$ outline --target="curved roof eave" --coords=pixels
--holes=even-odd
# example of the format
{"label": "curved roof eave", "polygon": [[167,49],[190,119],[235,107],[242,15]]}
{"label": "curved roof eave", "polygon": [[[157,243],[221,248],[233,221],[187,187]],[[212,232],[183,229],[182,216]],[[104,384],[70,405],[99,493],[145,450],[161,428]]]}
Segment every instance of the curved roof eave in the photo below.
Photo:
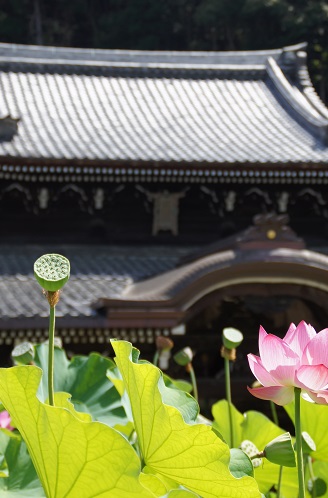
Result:
{"label": "curved roof eave", "polygon": [[205,296],[220,289],[236,285],[261,283],[274,284],[294,284],[312,287],[321,291],[328,293],[328,256],[308,250],[300,250],[283,248],[268,250],[254,250],[234,251],[230,250],[211,255],[147,280],[134,284],[127,288],[124,294],[117,299],[101,299],[97,302],[113,311],[115,307],[132,309],[141,308],[155,309],[168,308],[183,311],[190,309],[194,304]]}

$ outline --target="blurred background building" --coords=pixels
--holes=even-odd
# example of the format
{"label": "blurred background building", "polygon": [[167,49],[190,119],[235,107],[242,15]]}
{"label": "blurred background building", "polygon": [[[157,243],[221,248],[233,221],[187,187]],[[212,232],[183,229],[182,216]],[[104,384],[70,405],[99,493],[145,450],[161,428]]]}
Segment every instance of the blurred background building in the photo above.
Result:
{"label": "blurred background building", "polygon": [[71,352],[108,351],[109,337],[127,338],[149,355],[154,352],[156,335],[172,336],[177,347],[189,344],[195,352],[195,368],[209,390],[222,369],[218,354],[222,327],[231,326],[241,329],[246,337],[236,368],[244,377],[245,353],[257,350],[256,340],[259,324],[276,333],[283,333],[291,321],[307,320],[320,330],[327,323],[328,217],[327,198],[328,168],[328,111],[318,97],[308,76],[305,44],[265,51],[235,52],[148,52],[75,49],[1,44],[0,49],[0,219],[1,240],[0,253],[0,338],[3,363],[14,344],[25,339],[37,341],[47,338],[47,305],[33,276],[33,262],[45,252],[59,252],[71,259],[72,275],[57,306],[58,334]]}
{"label": "blurred background building", "polygon": [[[188,344],[195,352],[194,362],[202,394],[208,399],[217,399],[222,370],[219,354],[221,329],[230,325],[243,331],[245,338],[234,367],[236,384],[252,380],[245,358],[248,352],[256,352],[258,325],[282,335],[291,321],[307,320],[319,330],[327,325],[328,205],[328,111],[324,104],[327,93],[327,54],[328,12],[322,2],[280,0],[261,2],[254,0],[182,0],[114,2],[72,0],[69,5],[38,0],[13,1],[0,8],[0,120],[0,324],[1,364],[8,364],[13,345],[24,340],[43,341],[47,336],[47,305],[33,276],[33,262],[42,254],[56,251],[70,258],[73,273],[57,307],[57,332],[70,353],[86,353],[92,350],[110,353],[109,337],[129,339],[150,359],[154,353],[156,337],[163,334],[174,338],[175,350]],[[242,388],[233,397],[246,395]],[[297,42],[308,38],[309,45]]]}

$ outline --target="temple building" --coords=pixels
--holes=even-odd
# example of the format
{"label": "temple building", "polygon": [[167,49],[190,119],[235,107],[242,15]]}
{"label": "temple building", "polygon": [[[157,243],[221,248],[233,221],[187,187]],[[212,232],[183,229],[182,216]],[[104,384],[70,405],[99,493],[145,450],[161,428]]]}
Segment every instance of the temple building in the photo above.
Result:
{"label": "temple building", "polygon": [[[327,326],[328,268],[328,111],[315,92],[307,70],[306,43],[274,50],[246,52],[155,52],[81,49],[0,44],[0,337],[3,364],[14,344],[25,339],[40,341],[47,337],[47,305],[33,276],[33,263],[43,253],[58,252],[70,258],[72,273],[57,307],[58,335],[62,337],[65,348],[74,352],[109,351],[109,337],[126,338],[151,356],[156,335],[172,336],[177,347],[191,346],[195,353],[195,366],[201,379],[214,379],[222,371],[218,355],[222,327],[232,326],[244,331],[245,343],[239,355],[257,351],[256,336],[260,323],[273,333],[284,333],[291,321],[307,320],[319,330]],[[235,367],[242,369],[243,361]]]}

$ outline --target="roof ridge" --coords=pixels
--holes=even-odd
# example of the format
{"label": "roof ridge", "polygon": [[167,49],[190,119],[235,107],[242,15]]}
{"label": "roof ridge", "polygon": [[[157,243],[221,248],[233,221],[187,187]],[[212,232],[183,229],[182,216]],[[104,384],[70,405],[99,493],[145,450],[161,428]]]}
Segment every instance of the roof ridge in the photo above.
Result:
{"label": "roof ridge", "polygon": [[298,66],[297,75],[300,84],[302,89],[305,96],[311,104],[324,118],[328,119],[328,109],[323,102],[317,93],[314,87],[309,74],[307,62],[307,55],[306,51],[298,51],[296,54]]}
{"label": "roof ridge", "polygon": [[59,59],[54,60],[50,59],[35,59],[31,58],[15,59],[0,56],[0,65],[7,62],[11,64],[16,63],[27,65],[48,65],[82,67],[116,68],[124,68],[137,69],[141,68],[154,69],[171,69],[186,70],[209,71],[261,71],[265,70],[265,64],[203,64],[205,63],[197,65],[185,63],[172,63],[150,62],[135,62],[131,61],[127,62],[109,61],[97,61],[87,60],[81,61],[77,60]]}
{"label": "roof ridge", "polygon": [[122,64],[120,65],[133,64],[144,65],[151,64],[157,67],[168,64],[185,64],[195,67],[200,67],[208,65],[227,65],[231,64],[239,66],[265,64],[266,59],[269,57],[279,58],[283,52],[294,52],[301,49],[305,50],[306,44],[302,43],[297,45],[275,49],[247,51],[146,51],[111,49],[94,49],[67,47],[60,47],[33,45],[25,45],[0,43],[0,59],[11,63],[26,62],[61,64],[92,64],[97,65],[100,63]]}
{"label": "roof ridge", "polygon": [[321,138],[324,143],[328,143],[328,115],[324,117],[320,111],[313,105],[312,101],[303,94],[297,87],[292,85],[288,80],[276,61],[273,58],[269,57],[267,63],[267,74],[284,100],[301,119],[304,125],[310,127],[315,134]]}

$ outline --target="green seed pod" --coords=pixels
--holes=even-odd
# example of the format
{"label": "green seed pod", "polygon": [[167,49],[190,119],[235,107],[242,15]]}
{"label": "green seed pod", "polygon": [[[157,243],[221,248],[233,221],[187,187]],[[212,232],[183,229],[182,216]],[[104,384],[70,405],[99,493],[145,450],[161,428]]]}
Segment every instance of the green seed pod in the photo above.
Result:
{"label": "green seed pod", "polygon": [[174,344],[172,340],[168,337],[162,336],[157,336],[155,341],[157,350],[162,351],[170,351],[174,346]]}
{"label": "green seed pod", "polygon": [[[316,445],[312,438],[311,437],[307,432],[303,431],[302,434],[302,446],[303,454],[305,455],[309,455],[311,452],[316,451]],[[296,443],[295,441],[294,448],[296,452]]]}
{"label": "green seed pod", "polygon": [[68,259],[63,256],[56,254],[46,254],[37,259],[34,265],[34,274],[37,281],[44,290],[51,292],[55,292],[61,289],[68,280],[70,275],[70,264]]}
{"label": "green seed pod", "polygon": [[193,356],[192,350],[188,347],[186,347],[175,354],[174,357],[173,356],[175,362],[181,366],[186,366],[190,363],[192,362]]}
{"label": "green seed pod", "polygon": [[[63,343],[61,337],[55,336],[54,339],[54,347],[59,349],[63,349]],[[48,340],[44,341],[44,344],[49,344],[49,340],[47,339]]]}
{"label": "green seed pod", "polygon": [[232,349],[236,348],[240,345],[243,340],[243,334],[237,329],[230,327],[223,329],[222,337],[223,345],[228,349]]}
{"label": "green seed pod", "polygon": [[290,433],[286,433],[277,437],[265,446],[263,453],[266,458],[271,462],[281,466],[292,467],[296,467],[296,460],[295,453],[292,442],[291,438]]}
{"label": "green seed pod", "polygon": [[23,342],[15,347],[12,352],[11,355],[12,359],[16,365],[27,365],[31,363],[34,359],[35,354],[34,345],[29,342]]}
{"label": "green seed pod", "polygon": [[[311,478],[308,482],[307,487],[309,492],[312,496],[316,496],[318,498],[325,495],[327,491],[327,485],[325,481],[321,478],[319,477],[315,477],[313,481]],[[314,489],[315,493],[313,495],[313,491]]]}

